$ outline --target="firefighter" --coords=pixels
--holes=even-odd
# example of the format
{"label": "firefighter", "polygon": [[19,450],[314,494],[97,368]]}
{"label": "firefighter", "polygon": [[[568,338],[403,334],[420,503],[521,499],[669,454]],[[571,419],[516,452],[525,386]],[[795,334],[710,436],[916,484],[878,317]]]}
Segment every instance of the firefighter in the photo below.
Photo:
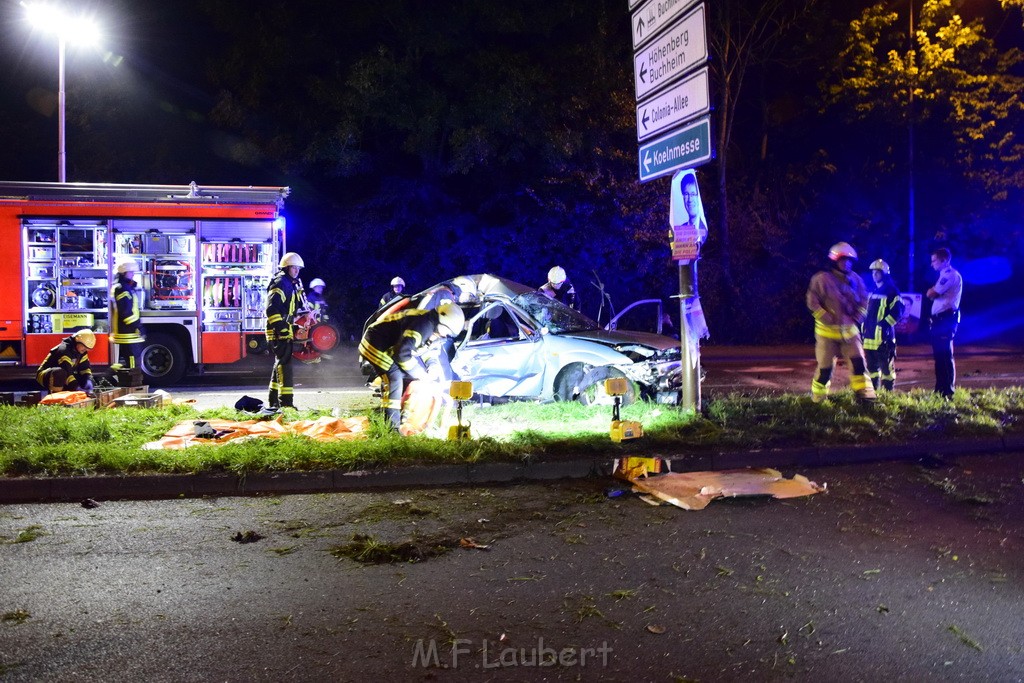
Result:
{"label": "firefighter", "polygon": [[308,308],[299,276],[299,272],[305,265],[298,253],[288,252],[283,255],[279,264],[280,269],[271,280],[267,289],[266,312],[266,337],[275,359],[269,386],[268,407],[274,409],[288,408],[295,409],[294,398],[292,355],[295,336],[294,322],[297,314]]}
{"label": "firefighter", "polygon": [[95,347],[96,339],[94,332],[90,329],[83,329],[76,332],[51,349],[37,371],[36,376],[37,382],[50,393],[65,391],[84,391],[87,395],[92,395],[94,385],[88,352]]}
{"label": "firefighter", "polygon": [[359,353],[374,368],[381,380],[381,401],[385,418],[392,430],[398,431],[401,423],[401,401],[407,380],[428,379],[428,372],[414,353],[441,337],[448,338],[457,336],[464,327],[465,317],[461,308],[455,303],[447,302],[432,310],[418,309],[407,309],[380,319],[367,328],[359,345]]}
{"label": "firefighter", "polygon": [[567,277],[566,271],[561,266],[555,266],[548,271],[547,278],[547,282],[537,290],[549,297],[559,301],[575,310],[579,310],[580,306],[578,298],[574,287],[571,282]]}
{"label": "firefighter", "polygon": [[869,296],[867,313],[861,328],[868,372],[875,390],[883,388],[889,391],[894,391],[896,350],[895,325],[901,318],[904,306],[899,289],[895,285],[890,273],[890,266],[883,259],[876,259],[869,267],[875,287]]}
{"label": "firefighter", "polygon": [[379,299],[379,308],[383,307],[401,296],[405,286],[405,282],[402,277],[396,276],[390,282],[391,288]]}
{"label": "firefighter", "polygon": [[875,400],[876,395],[866,369],[866,362],[860,336],[860,325],[866,314],[868,298],[864,281],[852,270],[858,254],[849,243],[841,242],[832,246],[828,255],[832,265],[829,269],[820,271],[813,276],[806,294],[806,303],[815,320],[815,349],[817,371],[812,383],[812,398],[816,404],[824,401],[829,391],[835,359],[840,356],[850,359],[850,384],[859,400],[866,402]]}
{"label": "firefighter", "polygon": [[325,281],[320,278],[315,278],[309,284],[309,290],[306,296],[307,301],[313,309],[317,310],[323,318],[326,313],[326,300],[324,296],[324,292],[326,285]]}
{"label": "firefighter", "polygon": [[144,331],[141,321],[142,293],[134,279],[139,267],[135,259],[127,258],[118,263],[115,269],[117,278],[111,292],[110,301],[113,309],[111,319],[111,340],[115,346],[113,357],[115,362],[110,366],[112,370],[141,368],[141,352],[145,339]]}

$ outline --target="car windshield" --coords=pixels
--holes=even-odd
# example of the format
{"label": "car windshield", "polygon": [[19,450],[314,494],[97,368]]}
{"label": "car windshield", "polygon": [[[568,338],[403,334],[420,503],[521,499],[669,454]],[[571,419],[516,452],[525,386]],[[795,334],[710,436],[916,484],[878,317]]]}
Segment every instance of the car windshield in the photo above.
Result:
{"label": "car windshield", "polygon": [[599,329],[598,324],[594,321],[581,313],[537,291],[531,291],[514,297],[513,302],[525,310],[540,324],[547,327],[550,332],[558,333],[578,332]]}

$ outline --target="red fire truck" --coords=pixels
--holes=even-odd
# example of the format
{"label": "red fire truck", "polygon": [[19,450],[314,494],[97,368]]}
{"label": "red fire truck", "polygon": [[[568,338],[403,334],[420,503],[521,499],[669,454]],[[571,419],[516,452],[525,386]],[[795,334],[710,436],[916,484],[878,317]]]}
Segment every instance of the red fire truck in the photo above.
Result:
{"label": "red fire truck", "polygon": [[285,222],[281,212],[288,187],[177,186],[64,183],[0,182],[0,241],[6,252],[0,271],[0,365],[38,365],[50,349],[75,330],[89,327],[97,333],[97,346],[89,355],[94,364],[109,364],[110,294],[116,260],[129,255],[139,263],[137,278],[143,294],[143,321],[147,338],[142,351],[143,373],[148,384],[171,384],[181,379],[189,366],[232,363],[265,346],[265,291],[285,247]]}

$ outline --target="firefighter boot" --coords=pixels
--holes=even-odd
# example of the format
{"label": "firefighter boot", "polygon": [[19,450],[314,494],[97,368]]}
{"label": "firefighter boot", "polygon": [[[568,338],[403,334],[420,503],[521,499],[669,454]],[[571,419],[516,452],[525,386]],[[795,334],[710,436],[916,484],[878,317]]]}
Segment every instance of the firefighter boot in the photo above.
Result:
{"label": "firefighter boot", "polygon": [[267,408],[277,409],[281,408],[279,400],[278,391],[275,389],[269,389]]}

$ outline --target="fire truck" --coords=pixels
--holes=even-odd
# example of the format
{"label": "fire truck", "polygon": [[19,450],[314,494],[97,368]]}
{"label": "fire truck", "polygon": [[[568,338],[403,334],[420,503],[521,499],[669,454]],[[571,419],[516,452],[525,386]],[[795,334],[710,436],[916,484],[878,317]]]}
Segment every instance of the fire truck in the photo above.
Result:
{"label": "fire truck", "polygon": [[180,186],[67,183],[0,182],[0,240],[5,252],[0,271],[0,365],[38,366],[51,348],[77,329],[90,328],[97,333],[97,346],[89,353],[92,364],[109,365],[112,350],[109,341],[111,310],[109,296],[118,260],[131,257],[140,265],[136,280],[143,295],[142,315],[146,338],[141,355],[146,383],[162,385],[177,383],[190,367],[234,363],[253,353],[265,350],[265,291],[285,247],[285,219],[281,214],[288,187]]}

